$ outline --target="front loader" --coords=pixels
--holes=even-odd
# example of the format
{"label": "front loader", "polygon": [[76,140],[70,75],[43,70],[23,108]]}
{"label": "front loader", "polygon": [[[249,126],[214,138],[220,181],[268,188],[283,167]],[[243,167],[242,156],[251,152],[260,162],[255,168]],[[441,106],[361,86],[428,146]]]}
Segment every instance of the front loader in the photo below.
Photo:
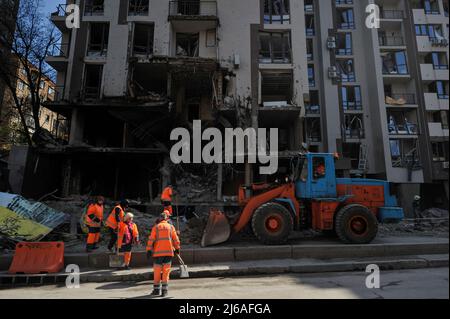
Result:
{"label": "front loader", "polygon": [[211,211],[202,239],[202,246],[211,246],[227,241],[232,235],[240,232],[249,224],[255,236],[264,244],[272,245],[285,243],[293,230],[312,229],[320,231],[334,231],[343,243],[354,244],[368,244],[377,236],[379,222],[398,222],[404,218],[403,209],[398,207],[396,197],[390,193],[389,183],[381,180],[344,178],[336,178],[335,165],[335,158],[333,154],[306,153],[292,158],[292,171],[286,182],[270,184],[256,184],[241,187],[239,191],[239,204],[242,210],[236,215],[228,215],[217,210]]}

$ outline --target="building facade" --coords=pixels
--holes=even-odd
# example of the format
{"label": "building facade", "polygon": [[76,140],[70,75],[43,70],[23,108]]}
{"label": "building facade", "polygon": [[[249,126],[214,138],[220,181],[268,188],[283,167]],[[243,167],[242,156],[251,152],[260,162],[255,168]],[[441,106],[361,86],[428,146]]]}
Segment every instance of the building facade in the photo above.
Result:
{"label": "building facade", "polygon": [[[170,129],[181,126],[192,130],[192,121],[200,119],[205,127],[279,127],[279,155],[299,151],[302,142],[307,142],[311,151],[340,153],[341,157],[337,164],[340,175],[385,178],[393,183],[404,206],[409,206],[413,195],[435,188],[433,201],[448,200],[448,1],[372,0],[353,1],[349,0],[220,0],[214,1],[110,0],[67,1],[79,5],[82,19],[80,29],[68,29],[66,23],[66,4],[59,6],[51,19],[64,35],[59,50],[46,61],[57,70],[56,100],[47,106],[71,119],[70,144],[50,153],[61,160],[63,194],[94,192],[117,198],[121,197],[153,199],[162,185],[182,179],[183,171],[169,163]],[[213,199],[220,201],[236,195],[238,184],[270,180],[275,177],[260,176],[254,166],[235,164],[207,168],[196,167],[198,175],[213,176]],[[379,5],[380,12],[380,28],[368,28],[366,7],[371,4]]]}
{"label": "building facade", "polygon": [[[354,1],[350,0],[316,1],[305,1],[305,14],[308,54],[308,72],[310,80],[310,99],[306,105],[305,127],[306,139],[318,151],[338,152],[348,160],[350,175],[384,178],[392,182],[405,208],[411,213],[412,196],[422,194],[427,206],[448,206],[448,29],[448,1],[410,1],[406,0],[380,1]],[[380,21],[379,28],[368,28],[366,24],[368,16],[367,5],[378,5]]]}

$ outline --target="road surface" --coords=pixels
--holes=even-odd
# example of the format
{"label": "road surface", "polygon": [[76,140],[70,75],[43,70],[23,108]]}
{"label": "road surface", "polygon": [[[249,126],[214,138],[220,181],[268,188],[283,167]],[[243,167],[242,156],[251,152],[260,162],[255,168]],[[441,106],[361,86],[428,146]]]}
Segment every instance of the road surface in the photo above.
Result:
{"label": "road surface", "polygon": [[[248,298],[257,299],[333,299],[384,298],[388,299],[407,298],[449,298],[449,268],[428,268],[426,269],[395,271],[382,271],[380,278],[380,289],[368,289],[365,284],[367,273],[363,272],[342,273],[306,274],[288,274],[268,276],[223,278],[211,278],[176,280],[171,281],[169,298],[192,299],[244,299]],[[67,289],[64,284],[57,286],[53,285],[38,287],[23,287],[10,289],[0,288],[0,298],[45,298],[56,299],[65,298],[76,299],[80,298],[101,299],[109,298],[114,299],[132,298],[139,299],[149,298],[151,288],[151,282],[119,282],[117,283],[82,283],[79,289]]]}

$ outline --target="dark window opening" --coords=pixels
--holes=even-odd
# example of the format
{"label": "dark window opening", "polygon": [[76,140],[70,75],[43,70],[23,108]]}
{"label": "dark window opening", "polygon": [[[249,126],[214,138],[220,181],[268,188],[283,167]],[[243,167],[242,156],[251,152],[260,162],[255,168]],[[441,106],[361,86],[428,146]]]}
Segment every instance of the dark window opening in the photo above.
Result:
{"label": "dark window opening", "polygon": [[149,11],[149,0],[129,0],[129,15],[147,15]]}
{"label": "dark window opening", "polygon": [[89,40],[88,49],[88,53],[87,51],[88,56],[106,56],[108,47],[109,35],[109,24],[105,23],[91,23],[90,26]]}
{"label": "dark window opening", "polygon": [[83,90],[84,98],[89,99],[98,99],[100,96],[100,91],[102,79],[102,75],[103,67],[102,65],[93,65],[87,64],[85,67],[85,75],[84,86]]}
{"label": "dark window opening", "polygon": [[199,55],[199,34],[197,33],[177,33],[176,36],[176,55],[179,56],[194,57],[198,57]]}
{"label": "dark window opening", "polygon": [[259,36],[260,38],[260,53],[259,57],[260,63],[291,63],[291,49],[290,32],[260,32]]}
{"label": "dark window opening", "polygon": [[87,15],[92,16],[99,15],[103,15],[104,11],[104,0],[87,0],[85,4],[85,9],[84,14]]}
{"label": "dark window opening", "polygon": [[133,55],[149,55],[153,54],[154,29],[154,24],[141,24],[139,23],[135,25],[134,35],[133,48]]}

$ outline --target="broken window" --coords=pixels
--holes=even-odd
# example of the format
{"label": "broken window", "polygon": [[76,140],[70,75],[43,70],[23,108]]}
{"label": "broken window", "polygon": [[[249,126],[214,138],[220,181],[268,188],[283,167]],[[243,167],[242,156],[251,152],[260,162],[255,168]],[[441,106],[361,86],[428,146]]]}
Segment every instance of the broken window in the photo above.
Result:
{"label": "broken window", "polygon": [[343,82],[355,82],[356,78],[355,77],[354,64],[353,59],[340,59],[338,60],[337,61],[337,69],[339,76],[340,81]]}
{"label": "broken window", "polygon": [[341,105],[344,110],[362,110],[361,90],[359,86],[343,86],[341,89]]}
{"label": "broken window", "polygon": [[388,114],[388,128],[389,134],[394,135],[417,135],[418,133],[417,118],[417,114],[415,110],[413,111],[390,111]]}
{"label": "broken window", "polygon": [[307,60],[309,61],[313,61],[314,59],[314,52],[313,39],[309,38],[307,40],[306,38],[307,48]]}
{"label": "broken window", "polygon": [[289,0],[265,0],[264,5],[264,23],[269,24],[290,24],[290,13]]}
{"label": "broken window", "polygon": [[345,137],[349,139],[363,139],[364,137],[364,128],[363,119],[362,115],[358,114],[346,114],[345,116],[344,125]]}
{"label": "broken window", "polygon": [[109,36],[109,23],[91,23],[90,26],[89,38],[88,49],[88,53],[87,51],[88,56],[106,56],[107,52]]}
{"label": "broken window", "polygon": [[291,72],[265,72],[261,74],[262,78],[262,87],[261,92],[262,102],[284,102],[290,104],[292,100],[292,81],[293,81]]}
{"label": "broken window", "polygon": [[104,11],[104,0],[87,0],[85,4],[85,9],[84,14],[87,15],[91,16],[98,15],[103,15]]}
{"label": "broken window", "polygon": [[147,15],[149,11],[149,0],[129,0],[129,7],[128,14],[136,16],[137,15]]}
{"label": "broken window", "polygon": [[406,53],[405,51],[400,51],[396,52],[387,52],[382,55],[383,74],[392,75],[405,75],[409,73],[408,71]]}
{"label": "broken window", "polygon": [[309,87],[314,87],[316,86],[315,79],[315,74],[314,65],[308,65],[308,77]]}
{"label": "broken window", "polygon": [[307,101],[305,101],[305,108],[306,114],[320,114],[319,92],[320,91],[314,90],[310,90],[309,95],[309,100]]}
{"label": "broken window", "polygon": [[260,57],[259,59],[261,63],[291,63],[291,49],[290,32],[260,32],[259,36],[260,40]]}
{"label": "broken window", "polygon": [[314,36],[315,34],[314,17],[313,15],[308,15],[306,16],[305,17],[305,27],[306,35],[309,36]]}
{"label": "broken window", "polygon": [[176,36],[176,56],[198,57],[199,55],[199,34],[197,33],[177,33]]}
{"label": "broken window", "polygon": [[154,27],[154,25],[150,24],[136,23],[134,31],[133,48],[133,55],[149,55],[153,54]]}
{"label": "broken window", "polygon": [[389,141],[390,145],[392,164],[392,166],[400,168],[405,167],[416,168],[420,167],[420,159],[418,151],[418,141],[413,139],[394,139]]}
{"label": "broken window", "polygon": [[102,65],[88,64],[85,67],[85,74],[84,85],[83,90],[84,98],[91,99],[96,99],[100,97],[100,91],[102,79],[102,75],[103,67]]}
{"label": "broken window", "polygon": [[339,55],[351,55],[353,54],[352,45],[352,37],[351,33],[338,33],[336,36],[336,46],[337,46],[336,50],[336,54]]}
{"label": "broken window", "polygon": [[355,26],[354,13],[353,9],[337,9],[337,28],[340,29],[355,29]]}
{"label": "broken window", "polygon": [[306,135],[307,143],[320,143],[321,141],[321,129],[320,118],[306,118],[305,123]]}

